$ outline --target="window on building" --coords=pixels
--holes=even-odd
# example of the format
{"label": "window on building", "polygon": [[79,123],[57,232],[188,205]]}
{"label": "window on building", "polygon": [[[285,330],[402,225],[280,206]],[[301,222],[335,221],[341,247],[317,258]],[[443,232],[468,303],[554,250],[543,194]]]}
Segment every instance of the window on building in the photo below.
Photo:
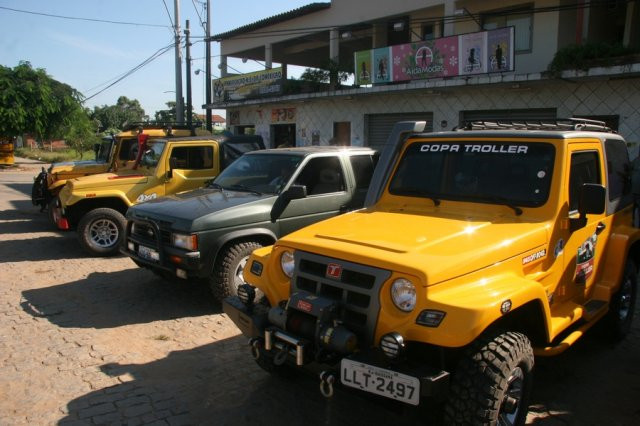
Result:
{"label": "window on building", "polygon": [[422,26],[422,40],[433,40],[435,37],[435,24],[431,23],[429,23]]}
{"label": "window on building", "polygon": [[490,30],[498,28],[511,26],[515,27],[515,53],[532,51],[533,10],[532,12],[532,5],[515,9],[502,10],[490,12],[482,14],[482,27],[486,30]]}

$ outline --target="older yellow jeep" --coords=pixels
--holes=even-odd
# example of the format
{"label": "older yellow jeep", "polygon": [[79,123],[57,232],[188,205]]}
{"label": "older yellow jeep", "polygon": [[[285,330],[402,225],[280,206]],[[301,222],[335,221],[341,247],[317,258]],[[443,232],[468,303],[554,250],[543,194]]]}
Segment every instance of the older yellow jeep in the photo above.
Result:
{"label": "older yellow jeep", "polygon": [[126,220],[124,216],[129,206],[162,196],[197,188],[216,176],[234,160],[246,152],[265,148],[261,136],[197,136],[150,139],[147,134],[141,132],[138,136],[137,155],[133,165],[124,169],[68,180],[52,206],[53,218],[59,229],[65,230],[76,226],[81,246],[92,255],[101,256],[116,254],[124,234]]}
{"label": "older yellow jeep", "polygon": [[136,123],[128,126],[116,135],[104,137],[100,143],[94,146],[95,160],[74,161],[54,163],[47,169],[43,167],[41,171],[34,179],[31,196],[33,205],[39,205],[42,212],[49,207],[49,217],[53,220],[52,214],[55,206],[50,204],[54,203],[57,195],[69,179],[102,173],[112,170],[122,170],[132,167],[136,159],[138,147],[137,135],[142,132],[148,135],[149,139],[183,136],[190,136],[194,130],[185,126],[172,123],[153,123]]}
{"label": "older yellow jeep", "polygon": [[569,119],[550,122],[471,123],[456,131],[423,134],[424,123],[397,123],[374,173],[364,208],[299,230],[266,247],[254,251],[244,270],[245,285],[238,289],[238,296],[225,299],[224,310],[250,340],[252,354],[260,366],[272,372],[285,368],[306,368],[320,373],[322,394],[331,395],[336,384],[418,406],[429,397],[443,398],[445,424],[523,424],[531,395],[534,355],[554,355],[568,348],[599,320],[604,320],[611,336],[622,338],[630,329],[636,296],[640,231],[633,226],[629,160],[625,141],[598,121]]}

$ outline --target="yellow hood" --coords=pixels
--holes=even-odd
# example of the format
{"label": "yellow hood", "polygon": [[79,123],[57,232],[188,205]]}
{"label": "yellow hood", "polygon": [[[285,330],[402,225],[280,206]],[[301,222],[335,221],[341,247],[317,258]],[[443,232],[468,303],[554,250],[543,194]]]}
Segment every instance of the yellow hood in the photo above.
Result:
{"label": "yellow hood", "polygon": [[416,275],[427,285],[436,284],[480,269],[547,244],[548,239],[546,222],[530,222],[522,216],[490,214],[461,216],[451,212],[431,213],[427,215],[363,210],[324,221],[296,232],[280,240],[279,244],[360,263],[378,266],[382,268]]}
{"label": "yellow hood", "polygon": [[98,188],[114,187],[124,185],[129,185],[144,184],[148,181],[148,176],[144,175],[140,171],[130,170],[126,174],[102,173],[69,180],[67,184],[70,185],[72,190],[82,190]]}

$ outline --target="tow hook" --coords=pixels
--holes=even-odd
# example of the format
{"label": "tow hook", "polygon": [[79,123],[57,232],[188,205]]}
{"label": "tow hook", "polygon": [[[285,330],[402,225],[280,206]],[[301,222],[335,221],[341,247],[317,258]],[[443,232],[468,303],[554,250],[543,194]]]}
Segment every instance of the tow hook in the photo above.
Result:
{"label": "tow hook", "polygon": [[254,359],[255,360],[259,359],[261,351],[261,343],[259,338],[251,338],[249,342],[251,354]]}
{"label": "tow hook", "polygon": [[281,349],[275,356],[273,360],[274,364],[278,366],[282,365],[285,363],[289,350],[287,346],[283,345]]}
{"label": "tow hook", "polygon": [[322,395],[326,398],[331,398],[334,393],[334,389],[333,385],[335,381],[335,375],[328,371],[324,371],[320,373],[320,391]]}

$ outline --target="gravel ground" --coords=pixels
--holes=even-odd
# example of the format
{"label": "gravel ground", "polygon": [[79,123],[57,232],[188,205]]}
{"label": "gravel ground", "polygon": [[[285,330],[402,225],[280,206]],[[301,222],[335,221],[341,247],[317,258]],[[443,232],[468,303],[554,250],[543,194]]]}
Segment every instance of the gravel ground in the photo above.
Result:
{"label": "gravel ground", "polygon": [[[341,391],[332,400],[326,400],[319,394],[317,379],[304,376],[287,379],[269,376],[252,363],[244,338],[210,298],[206,288],[166,284],[125,257],[89,258],[81,251],[74,232],[56,232],[29,199],[31,183],[41,165],[18,160],[17,167],[0,169],[0,425],[36,424],[214,424],[219,425],[272,424],[314,425],[431,424],[436,420],[429,413]],[[533,399],[527,423],[548,425],[581,424],[640,425],[640,314],[636,306],[636,320],[630,337],[618,344],[603,343],[602,333],[595,329],[564,354],[550,359],[537,359]]]}

